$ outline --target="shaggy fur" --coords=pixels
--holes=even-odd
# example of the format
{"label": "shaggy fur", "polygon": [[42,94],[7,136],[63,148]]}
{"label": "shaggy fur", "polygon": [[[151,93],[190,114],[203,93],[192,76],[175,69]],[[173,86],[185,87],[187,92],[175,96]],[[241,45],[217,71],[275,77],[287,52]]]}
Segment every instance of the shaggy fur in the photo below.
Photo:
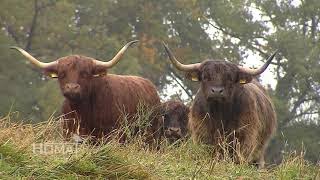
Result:
{"label": "shaggy fur", "polygon": [[[141,103],[151,108],[160,104],[160,100],[155,87],[149,80],[140,77],[132,76],[123,76],[110,74],[106,75],[106,69],[96,66],[93,62],[91,58],[83,56],[72,55],[58,59],[58,66],[45,70],[46,74],[55,73],[58,75],[58,79],[61,91],[65,98],[62,110],[63,114],[65,114],[63,126],[65,131],[64,135],[67,139],[74,134],[78,134],[82,136],[89,135],[99,138],[109,134],[110,132],[119,127],[122,123],[124,113],[129,116],[129,121],[133,120],[132,116],[137,112],[137,106]],[[151,119],[154,132],[158,123],[156,119]]]}
{"label": "shaggy fur", "polygon": [[[219,61],[207,60],[202,63],[198,69],[187,74],[188,79],[192,76],[200,81],[200,87],[197,93],[190,109],[189,120],[189,127],[194,141],[213,145],[217,147],[224,143],[230,145],[232,150],[229,152],[238,162],[240,157],[252,163],[258,163],[260,167],[264,167],[264,154],[270,138],[276,129],[276,115],[272,102],[265,89],[260,85],[256,79],[240,71],[237,65],[224,61]],[[215,92],[217,89],[221,91],[219,95]]]}

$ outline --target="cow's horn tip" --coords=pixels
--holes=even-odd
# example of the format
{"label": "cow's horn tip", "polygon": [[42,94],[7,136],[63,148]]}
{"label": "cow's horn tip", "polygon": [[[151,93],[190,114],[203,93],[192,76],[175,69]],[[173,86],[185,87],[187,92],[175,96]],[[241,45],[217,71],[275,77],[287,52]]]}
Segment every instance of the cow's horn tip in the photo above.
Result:
{"label": "cow's horn tip", "polygon": [[276,49],[270,57],[271,60],[278,54],[279,50],[280,49]]}
{"label": "cow's horn tip", "polygon": [[12,49],[19,50],[20,48],[16,46],[9,46],[9,49]]}
{"label": "cow's horn tip", "polygon": [[139,40],[134,40],[129,43],[132,44],[139,42]]}

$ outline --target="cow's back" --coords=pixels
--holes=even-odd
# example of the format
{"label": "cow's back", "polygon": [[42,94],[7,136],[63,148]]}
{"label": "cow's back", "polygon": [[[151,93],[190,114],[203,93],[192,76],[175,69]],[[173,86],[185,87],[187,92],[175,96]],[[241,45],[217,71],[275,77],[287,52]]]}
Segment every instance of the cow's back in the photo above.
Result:
{"label": "cow's back", "polygon": [[252,82],[244,85],[244,88],[248,96],[247,98],[250,98],[253,105],[251,104],[252,111],[254,111],[257,113],[258,119],[256,119],[257,123],[259,123],[259,127],[258,131],[259,137],[258,143],[265,144],[264,140],[265,141],[268,141],[270,138],[274,133],[277,125],[276,114],[274,107],[274,106],[268,93],[264,87],[255,80],[252,81]]}
{"label": "cow's back", "polygon": [[131,124],[131,122],[137,120],[137,118],[133,116],[137,113],[138,108],[144,108],[142,112],[151,110],[152,112],[148,120],[150,121],[151,126],[148,130],[150,136],[146,137],[148,142],[152,142],[154,138],[158,138],[159,134],[158,130],[160,126],[160,116],[158,116],[158,112],[155,111],[160,104],[160,98],[155,87],[152,82],[146,79],[140,77],[134,76],[108,75],[107,80],[109,88],[112,89],[112,114],[112,122],[114,126],[118,127],[124,124],[123,120],[125,115]]}
{"label": "cow's back", "polygon": [[113,100],[112,107],[116,109],[121,108],[127,113],[131,114],[136,112],[136,107],[140,104],[153,107],[160,104],[160,99],[157,92],[156,88],[153,83],[146,79],[140,77],[134,76],[128,76],[114,75],[110,74],[106,77],[108,84],[108,88],[112,89],[112,96]]}
{"label": "cow's back", "polygon": [[[124,124],[123,120],[126,116],[130,122],[134,120],[133,116],[137,113],[137,109],[140,104],[144,107],[154,108],[160,104],[160,100],[155,87],[149,80],[135,76],[125,76],[109,74],[107,76],[99,78],[93,79],[91,90],[91,96],[80,105],[72,106],[66,99],[64,104],[63,111],[64,114],[70,114],[68,118],[75,119],[77,123],[68,123],[64,126],[70,130],[75,131],[73,125],[80,124],[80,130],[84,129],[80,135],[88,135],[90,134],[97,137],[108,134],[115,129]],[[154,123],[155,119],[152,119],[152,125],[155,127]],[[70,113],[71,110],[77,113]]]}

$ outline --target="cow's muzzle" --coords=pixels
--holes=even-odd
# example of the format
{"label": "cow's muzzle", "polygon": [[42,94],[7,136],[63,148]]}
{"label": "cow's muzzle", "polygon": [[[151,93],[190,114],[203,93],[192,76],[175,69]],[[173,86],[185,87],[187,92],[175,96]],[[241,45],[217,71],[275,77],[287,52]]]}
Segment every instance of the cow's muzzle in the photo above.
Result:
{"label": "cow's muzzle", "polygon": [[224,99],[225,97],[225,91],[224,87],[216,86],[212,87],[208,90],[208,99]]}
{"label": "cow's muzzle", "polygon": [[180,128],[170,127],[169,128],[165,130],[164,135],[165,133],[165,137],[171,141],[175,141],[182,138],[183,137],[182,132]]}
{"label": "cow's muzzle", "polygon": [[72,101],[76,101],[80,100],[80,91],[81,89],[79,84],[73,83],[69,83],[65,85],[63,91],[63,95],[68,99]]}

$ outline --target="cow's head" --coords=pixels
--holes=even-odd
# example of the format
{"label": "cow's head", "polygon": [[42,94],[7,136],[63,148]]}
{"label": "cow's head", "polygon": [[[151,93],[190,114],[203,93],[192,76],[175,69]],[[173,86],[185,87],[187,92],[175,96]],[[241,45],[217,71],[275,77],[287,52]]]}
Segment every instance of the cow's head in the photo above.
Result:
{"label": "cow's head", "polygon": [[164,129],[164,134],[167,139],[171,142],[173,142],[179,139],[181,139],[185,137],[187,133],[187,124],[188,118],[189,108],[182,103],[180,102],[174,101],[170,101],[163,104],[163,111]]}
{"label": "cow's head", "polygon": [[273,53],[267,60],[267,61],[263,66],[258,69],[251,69],[242,67],[230,62],[225,61],[221,61],[207,60],[201,63],[190,64],[186,65],[180,63],[174,56],[168,47],[164,44],[165,49],[172,63],[178,70],[186,72],[186,78],[195,81],[200,81],[201,85],[200,92],[201,90],[208,102],[210,100],[219,101],[224,101],[229,99],[233,97],[234,90],[238,87],[242,85],[250,82],[256,76],[264,72],[273,59],[277,52]]}
{"label": "cow's head", "polygon": [[13,49],[17,50],[23,55],[33,64],[41,69],[44,73],[50,77],[54,78],[58,78],[61,90],[63,94],[66,98],[72,102],[78,102],[82,99],[86,98],[90,92],[90,82],[94,79],[105,75],[108,68],[110,68],[119,62],[124,53],[128,48],[129,46],[138,41],[131,41],[124,46],[116,55],[114,58],[107,62],[100,61],[95,59],[83,56],[73,55],[65,57],[60,58],[57,60],[49,63],[45,63],[38,60],[22,49],[17,47],[10,47]]}

